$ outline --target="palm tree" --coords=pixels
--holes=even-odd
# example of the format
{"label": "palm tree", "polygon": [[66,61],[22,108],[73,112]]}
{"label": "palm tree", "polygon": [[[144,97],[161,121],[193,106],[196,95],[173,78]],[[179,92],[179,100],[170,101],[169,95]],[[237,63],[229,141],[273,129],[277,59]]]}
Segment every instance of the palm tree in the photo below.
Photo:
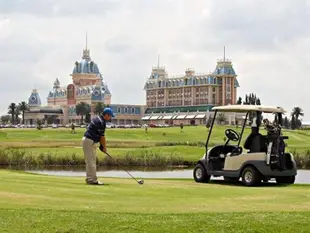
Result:
{"label": "palm tree", "polygon": [[219,113],[217,117],[217,121],[221,124],[224,124],[222,123],[226,121],[226,118],[224,114],[225,113]]}
{"label": "palm tree", "polygon": [[301,120],[299,120],[300,115],[301,116],[304,116],[303,110],[299,107],[294,107],[291,114],[292,119],[291,120],[291,126],[292,124],[291,128],[294,129],[301,127]]}
{"label": "palm tree", "polygon": [[90,113],[91,111],[90,105],[84,102],[81,102],[77,104],[76,107],[76,114],[80,116],[81,116],[81,121],[83,125],[84,119],[83,121],[84,116]]}
{"label": "palm tree", "polygon": [[18,123],[20,123],[20,118],[19,117],[21,113],[19,106],[17,106],[15,113],[15,121],[16,125]]}
{"label": "palm tree", "polygon": [[101,102],[99,102],[95,105],[94,112],[97,116],[98,115],[102,113],[105,107],[105,105]]}
{"label": "palm tree", "polygon": [[17,108],[17,106],[14,102],[10,104],[8,108],[8,114],[10,114],[12,118],[12,122],[10,123],[14,124],[15,123],[15,119]]}
{"label": "palm tree", "polygon": [[24,124],[24,116],[26,111],[29,111],[29,106],[25,101],[21,101],[23,102],[19,103],[19,109],[22,113],[22,124]]}
{"label": "palm tree", "polygon": [[292,111],[292,115],[295,116],[296,120],[299,119],[299,116],[304,116],[303,110],[299,107],[294,107]]}

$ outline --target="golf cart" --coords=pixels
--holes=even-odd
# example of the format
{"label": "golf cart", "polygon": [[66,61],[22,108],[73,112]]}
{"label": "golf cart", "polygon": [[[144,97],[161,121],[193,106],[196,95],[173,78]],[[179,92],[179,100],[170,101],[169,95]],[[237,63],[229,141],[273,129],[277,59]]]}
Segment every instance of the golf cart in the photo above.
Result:
{"label": "golf cart", "polygon": [[[284,142],[288,137],[282,136],[281,129],[282,116],[285,111],[279,107],[272,107],[257,105],[228,105],[224,106],[213,107],[214,113],[206,143],[206,152],[203,157],[199,160],[194,169],[193,175],[196,182],[209,182],[211,176],[218,177],[224,177],[224,180],[231,182],[237,182],[241,177],[243,185],[250,186],[254,186],[259,185],[262,181],[267,182],[274,177],[277,183],[288,184],[294,184],[297,173],[296,163],[292,154],[284,151],[286,146]],[[234,129],[226,129],[225,134],[227,141],[222,145],[218,145],[208,149],[208,145],[216,117],[218,112],[226,112],[245,113],[246,115],[239,135]],[[259,129],[262,122],[262,113],[273,113],[275,119],[272,124],[266,119],[263,120],[267,134],[263,135],[259,133]],[[243,146],[240,146],[242,138],[249,116],[252,116],[251,128],[251,132],[248,136]],[[236,145],[228,144],[233,141]]]}

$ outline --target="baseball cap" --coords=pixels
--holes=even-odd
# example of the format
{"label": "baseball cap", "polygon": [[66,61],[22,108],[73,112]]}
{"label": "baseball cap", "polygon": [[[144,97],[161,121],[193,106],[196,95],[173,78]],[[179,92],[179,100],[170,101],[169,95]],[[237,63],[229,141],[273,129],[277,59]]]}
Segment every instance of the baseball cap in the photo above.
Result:
{"label": "baseball cap", "polygon": [[111,117],[115,117],[113,112],[111,108],[107,107],[105,109],[104,107],[103,114],[103,115],[107,114],[111,116]]}

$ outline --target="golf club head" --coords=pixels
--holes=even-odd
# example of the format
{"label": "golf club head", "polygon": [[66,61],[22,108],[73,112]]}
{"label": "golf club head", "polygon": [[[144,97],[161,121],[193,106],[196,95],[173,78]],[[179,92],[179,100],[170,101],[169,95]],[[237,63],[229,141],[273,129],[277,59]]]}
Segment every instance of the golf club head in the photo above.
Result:
{"label": "golf club head", "polygon": [[141,185],[144,184],[144,180],[140,180],[137,182]]}

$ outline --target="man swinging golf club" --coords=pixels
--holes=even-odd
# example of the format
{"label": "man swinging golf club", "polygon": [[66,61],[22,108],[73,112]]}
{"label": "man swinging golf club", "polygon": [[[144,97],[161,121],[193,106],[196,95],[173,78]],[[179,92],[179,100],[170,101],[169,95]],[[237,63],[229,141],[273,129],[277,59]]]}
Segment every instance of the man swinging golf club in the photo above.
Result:
{"label": "man swinging golf club", "polygon": [[104,108],[103,113],[92,120],[87,129],[82,140],[82,145],[85,159],[86,167],[86,183],[92,185],[103,185],[103,183],[97,180],[96,171],[96,149],[99,142],[101,146],[101,151],[105,153],[107,152],[105,136],[106,122],[110,121],[114,115],[112,109],[107,107],[108,108]]}

